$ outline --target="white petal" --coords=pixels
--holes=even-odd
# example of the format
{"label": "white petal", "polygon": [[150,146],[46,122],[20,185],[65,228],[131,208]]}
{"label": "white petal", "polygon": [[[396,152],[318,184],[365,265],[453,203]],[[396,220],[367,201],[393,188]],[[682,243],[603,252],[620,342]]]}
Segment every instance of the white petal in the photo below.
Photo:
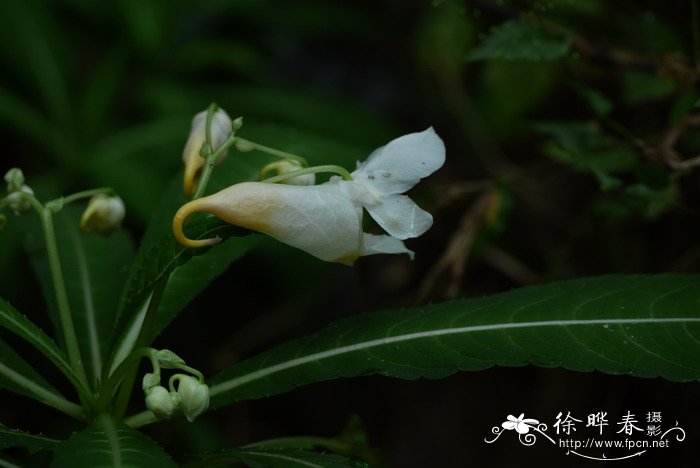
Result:
{"label": "white petal", "polygon": [[380,195],[404,193],[418,183],[421,179],[426,177],[441,167],[445,159],[445,150],[444,143],[431,127],[422,132],[408,134],[391,141],[386,145],[374,151],[367,160],[363,163],[352,173],[353,179],[371,188],[375,192]]}
{"label": "white petal", "polygon": [[512,430],[516,427],[516,423],[511,421],[507,421],[502,423],[502,427],[507,430]]}
{"label": "white petal", "polygon": [[337,184],[328,184],[313,186],[300,186],[254,182],[248,182],[235,185],[213,195],[197,200],[203,211],[208,211],[229,223],[268,234],[282,242],[305,251],[310,254],[326,261],[350,264],[362,254],[361,207],[355,205],[345,196],[339,192]]}
{"label": "white petal", "polygon": [[385,254],[398,254],[407,253],[412,261],[414,258],[414,252],[406,248],[402,241],[390,236],[384,235],[374,235],[366,233],[363,233],[363,248],[362,255]]}
{"label": "white petal", "polygon": [[428,230],[432,226],[433,220],[432,215],[418,207],[409,197],[402,195],[389,195],[380,202],[370,206],[364,206],[369,213],[375,220],[388,234],[401,240],[418,237]]}

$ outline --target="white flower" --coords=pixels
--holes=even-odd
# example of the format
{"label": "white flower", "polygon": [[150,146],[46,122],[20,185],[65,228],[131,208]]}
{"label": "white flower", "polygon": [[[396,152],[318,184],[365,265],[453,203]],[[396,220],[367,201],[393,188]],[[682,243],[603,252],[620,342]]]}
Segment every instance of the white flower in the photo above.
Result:
{"label": "white flower", "polygon": [[120,227],[125,215],[125,207],[121,198],[116,196],[110,196],[103,194],[98,194],[91,198],[86,209],[81,218],[80,226],[83,231],[89,233],[94,231],[100,234],[106,235]]}
{"label": "white flower", "polygon": [[[178,241],[190,248],[216,244],[219,239],[191,240],[186,238],[182,231],[183,222],[191,213],[201,211],[209,212],[229,223],[264,233],[326,261],[351,264],[360,256],[382,253],[406,253],[413,257],[413,253],[404,246],[402,240],[420,236],[432,226],[432,216],[417,206],[410,198],[402,194],[443,165],[445,157],[443,141],[430,128],[422,132],[406,135],[392,141],[372,153],[366,162],[358,165],[349,182],[335,177],[323,185],[299,186],[253,182],[237,184],[210,196],[195,200],[183,206],[173,219],[173,230]],[[362,219],[363,207],[389,235],[373,235],[362,232]]]}
{"label": "white flower", "polygon": [[512,415],[507,415],[507,421],[502,423],[502,427],[507,430],[511,430],[515,429],[519,434],[527,434],[532,427],[536,427],[539,423],[539,421],[534,419],[524,419],[524,413],[521,413],[517,419]]}
{"label": "white flower", "polygon": [[182,411],[186,418],[191,422],[198,416],[209,408],[210,394],[209,387],[194,377],[182,375],[179,380],[177,392],[179,396]]}
{"label": "white flower", "polygon": [[156,415],[159,419],[169,419],[177,408],[179,399],[176,393],[171,394],[167,389],[161,386],[156,386],[147,390],[147,395],[145,401],[146,407]]}
{"label": "white flower", "polygon": [[[185,147],[183,153],[183,161],[185,165],[183,184],[185,195],[190,199],[195,189],[205,162],[204,158],[200,156],[200,150],[206,138],[206,123],[207,111],[202,111],[194,116],[192,121],[191,130]],[[211,126],[212,150],[215,152],[232,133],[232,123],[228,114],[222,109],[218,109],[213,115]]]}

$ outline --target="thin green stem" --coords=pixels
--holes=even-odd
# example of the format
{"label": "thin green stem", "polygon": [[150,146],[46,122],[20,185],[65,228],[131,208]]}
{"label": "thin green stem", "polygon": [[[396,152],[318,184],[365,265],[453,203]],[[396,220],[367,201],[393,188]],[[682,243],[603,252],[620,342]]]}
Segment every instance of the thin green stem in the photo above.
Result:
{"label": "thin green stem", "polygon": [[299,162],[303,165],[307,167],[308,163],[306,159],[298,155],[268,147],[249,140],[238,137],[237,142],[242,145],[244,145],[248,148],[257,150],[280,158],[285,159],[291,159]]}
{"label": "thin green stem", "polygon": [[[134,345],[134,349],[145,347],[152,338],[151,333],[152,327],[155,321],[160,303],[169,279],[169,275],[156,283],[139,333]],[[119,390],[115,404],[113,413],[118,417],[123,417],[127,407],[136,377],[139,362],[137,360],[130,362],[124,372],[124,377]]]}
{"label": "thin green stem", "polygon": [[135,414],[124,419],[124,423],[133,428],[137,428],[157,422],[160,420],[155,414],[147,410],[142,412]]}
{"label": "thin green stem", "polygon": [[310,167],[282,174],[262,180],[262,182],[273,183],[281,182],[296,177],[313,173],[328,172],[338,174],[345,180],[352,180],[351,174],[343,167],[335,165],[323,165],[319,166]]}
{"label": "thin green stem", "polygon": [[86,388],[89,388],[85,370],[80,352],[67,294],[60,261],[53,222],[52,212],[46,208],[42,208],[41,213],[41,219],[49,263],[56,299],[60,323],[63,334],[69,360],[73,368],[81,382]]}
{"label": "thin green stem", "polygon": [[60,203],[64,206],[75,201],[86,198],[89,198],[95,195],[102,194],[108,194],[112,195],[115,193],[113,189],[109,187],[103,187],[94,189],[82,191],[57,199],[47,203],[48,204],[56,203]]}
{"label": "thin green stem", "polygon": [[137,367],[140,360],[144,357],[148,357],[153,361],[153,348],[137,348],[128,357],[124,359],[116,369],[110,375],[106,382],[101,386],[99,396],[96,403],[96,412],[107,411],[113,396],[119,385],[126,374],[132,367]]}
{"label": "thin green stem", "polygon": [[61,395],[47,389],[12,369],[0,363],[0,375],[33,396],[37,400],[66,414],[77,419],[83,420],[85,416],[84,410],[81,406],[67,400]]}
{"label": "thin green stem", "polygon": [[236,141],[235,131],[227,138],[219,148],[213,150],[211,134],[211,126],[214,113],[218,110],[218,106],[213,102],[209,107],[207,113],[205,132],[206,139],[202,147],[205,154],[200,154],[206,159],[194,194],[192,200],[202,197],[208,184],[213,172],[214,166],[217,161]]}

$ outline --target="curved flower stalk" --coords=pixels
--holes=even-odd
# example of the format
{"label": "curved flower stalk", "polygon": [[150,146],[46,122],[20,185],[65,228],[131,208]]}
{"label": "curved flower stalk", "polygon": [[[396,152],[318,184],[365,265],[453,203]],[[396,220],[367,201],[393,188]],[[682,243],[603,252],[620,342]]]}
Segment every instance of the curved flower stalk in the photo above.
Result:
{"label": "curved flower stalk", "polygon": [[[190,133],[185,147],[183,151],[183,161],[185,165],[183,184],[184,191],[186,198],[191,198],[197,184],[201,172],[205,162],[204,158],[200,155],[200,151],[206,139],[206,127],[207,111],[205,110],[195,115],[193,119]],[[232,133],[232,122],[229,116],[224,110],[219,108],[214,113],[212,118],[211,127],[212,151],[217,150]],[[219,160],[223,160],[223,155]]]}
{"label": "curved flower stalk", "polygon": [[[404,247],[403,240],[420,236],[432,226],[432,216],[420,208],[403,193],[443,165],[445,157],[444,143],[430,127],[422,132],[405,135],[376,150],[351,175],[353,180],[346,180],[336,177],[321,185],[303,186],[257,182],[248,182],[237,184],[212,195],[185,204],[176,214],[173,221],[174,234],[179,242],[189,247],[201,247],[217,244],[221,239],[190,240],[183,234],[183,222],[193,212],[208,212],[231,224],[264,233],[326,261],[351,264],[360,256],[382,253],[405,253],[413,258],[413,252]],[[389,235],[372,235],[362,231],[363,207]]]}

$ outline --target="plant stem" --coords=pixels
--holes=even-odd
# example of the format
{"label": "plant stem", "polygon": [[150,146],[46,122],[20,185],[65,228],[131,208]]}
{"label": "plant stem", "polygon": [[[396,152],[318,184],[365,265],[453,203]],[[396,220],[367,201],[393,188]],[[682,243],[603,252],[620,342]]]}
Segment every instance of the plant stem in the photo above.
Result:
{"label": "plant stem", "polygon": [[279,150],[256,143],[249,140],[238,137],[238,141],[240,144],[248,146],[249,148],[257,150],[278,157],[285,159],[291,159],[299,162],[305,166],[309,164],[306,159],[302,157],[295,154]]}
{"label": "plant stem", "polygon": [[302,169],[285,173],[269,178],[262,180],[262,182],[271,183],[281,182],[295,177],[313,173],[328,172],[339,174],[344,180],[352,180],[352,177],[346,169],[340,166],[334,165],[322,165]]}
{"label": "plant stem", "polygon": [[57,202],[61,202],[64,206],[75,201],[86,198],[89,198],[95,195],[102,194],[113,194],[115,193],[113,189],[109,187],[100,188],[82,191],[57,199],[47,203],[48,204]]}
{"label": "plant stem", "polygon": [[101,387],[99,396],[96,403],[96,411],[107,411],[110,402],[117,388],[128,370],[137,365],[141,358],[150,356],[152,352],[152,348],[139,348],[134,351],[122,361]]}
{"label": "plant stem", "polygon": [[155,416],[155,414],[147,410],[142,412],[135,414],[124,419],[124,423],[133,428],[138,428],[159,421],[159,418]]}
{"label": "plant stem", "polygon": [[40,214],[47,252],[48,259],[58,308],[59,318],[70,363],[81,382],[87,388],[89,388],[86,375],[79,348],[70,308],[61,266],[55,235],[52,213],[46,207],[42,207]]}
{"label": "plant stem", "polygon": [[[151,330],[156,318],[158,310],[161,300],[169,279],[169,275],[160,280],[155,284],[151,298],[138,336],[134,345],[135,350],[145,347],[151,339]],[[128,363],[117,397],[114,408],[113,414],[118,417],[123,417],[129,401],[136,377],[139,365],[139,359]]]}

